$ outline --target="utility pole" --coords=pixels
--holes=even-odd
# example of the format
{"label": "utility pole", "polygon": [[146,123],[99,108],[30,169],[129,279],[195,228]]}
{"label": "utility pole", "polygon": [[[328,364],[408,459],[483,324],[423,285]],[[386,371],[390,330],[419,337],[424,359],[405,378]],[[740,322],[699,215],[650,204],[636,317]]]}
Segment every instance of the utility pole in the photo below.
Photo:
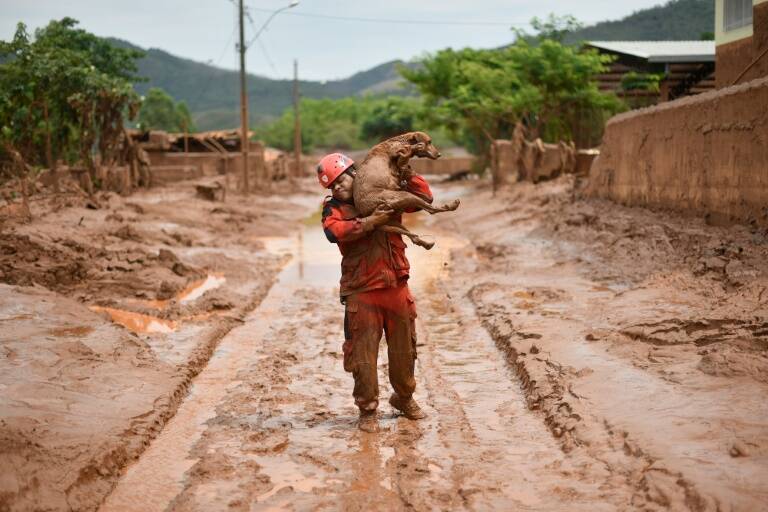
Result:
{"label": "utility pole", "polygon": [[295,177],[297,178],[301,176],[301,154],[302,150],[301,143],[301,130],[299,106],[298,63],[298,62],[295,58],[294,60],[294,75],[293,92],[294,114],[295,123],[294,130],[294,143],[295,165]]}
{"label": "utility pole", "polygon": [[245,64],[245,57],[246,47],[244,37],[244,0],[239,0],[239,45],[240,71],[240,82],[241,96],[240,100],[241,114],[241,145],[243,169],[242,168],[243,175],[242,179],[243,187],[243,191],[245,195],[249,195],[248,164],[249,141],[248,132],[248,107]]}

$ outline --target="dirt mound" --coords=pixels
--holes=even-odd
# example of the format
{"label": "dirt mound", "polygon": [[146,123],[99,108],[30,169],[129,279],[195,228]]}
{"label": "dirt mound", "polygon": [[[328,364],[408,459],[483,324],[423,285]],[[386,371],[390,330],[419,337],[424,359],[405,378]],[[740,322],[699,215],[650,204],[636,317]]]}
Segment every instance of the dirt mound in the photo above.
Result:
{"label": "dirt mound", "polygon": [[[38,284],[51,289],[66,287],[82,282],[93,267],[89,262],[86,254],[78,254],[74,251],[65,251],[51,244],[46,244],[33,240],[28,235],[0,234],[0,281],[13,285],[28,286]],[[77,249],[77,243],[73,243]]]}

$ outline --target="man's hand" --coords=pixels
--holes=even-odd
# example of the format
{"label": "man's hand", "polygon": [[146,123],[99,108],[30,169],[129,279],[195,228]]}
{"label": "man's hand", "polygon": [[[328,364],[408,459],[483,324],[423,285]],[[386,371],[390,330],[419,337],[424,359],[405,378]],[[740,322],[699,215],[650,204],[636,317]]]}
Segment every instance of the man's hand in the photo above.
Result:
{"label": "man's hand", "polygon": [[372,231],[377,227],[385,224],[390,221],[395,212],[389,207],[385,205],[379,205],[369,216],[362,219],[364,231]]}

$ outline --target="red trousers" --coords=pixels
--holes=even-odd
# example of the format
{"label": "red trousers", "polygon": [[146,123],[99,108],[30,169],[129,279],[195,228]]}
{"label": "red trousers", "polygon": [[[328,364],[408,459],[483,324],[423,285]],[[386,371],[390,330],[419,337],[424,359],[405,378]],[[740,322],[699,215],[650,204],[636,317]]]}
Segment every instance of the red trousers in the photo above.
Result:
{"label": "red trousers", "polygon": [[346,296],[344,358],[344,369],[353,374],[354,382],[353,395],[357,406],[362,410],[373,410],[377,407],[379,394],[377,368],[377,358],[382,332],[385,333],[388,350],[389,378],[395,392],[404,399],[410,398],[415,389],[414,369],[416,356],[415,304],[406,281],[395,287],[371,290]]}

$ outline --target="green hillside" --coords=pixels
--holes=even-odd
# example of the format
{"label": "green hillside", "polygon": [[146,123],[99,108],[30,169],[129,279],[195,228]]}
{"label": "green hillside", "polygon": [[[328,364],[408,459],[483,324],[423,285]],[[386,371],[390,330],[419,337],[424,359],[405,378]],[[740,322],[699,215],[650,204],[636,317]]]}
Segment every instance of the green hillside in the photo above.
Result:
{"label": "green hillside", "polygon": [[[236,127],[239,123],[239,84],[238,73],[169,54],[161,49],[146,49],[146,57],[139,62],[139,73],[149,80],[135,85],[142,95],[151,87],[161,87],[177,100],[184,100],[192,112],[197,127],[203,130]],[[699,39],[702,33],[714,31],[714,2],[710,0],[673,0],[663,5],[639,11],[620,20],[604,22],[581,29],[568,36],[567,42],[587,40],[676,40]],[[409,90],[404,88],[395,67],[402,61],[391,61],[356,74],[346,79],[325,82],[300,81],[302,97],[313,98],[339,98],[363,94],[408,94]],[[292,103],[292,83],[288,80],[274,80],[249,74],[248,82],[251,123],[255,125],[277,116]],[[138,48],[127,42],[113,39],[113,43],[120,46]]]}
{"label": "green hillside", "polygon": [[634,13],[620,20],[602,22],[579,30],[569,35],[565,40],[572,43],[587,40],[699,40],[702,34],[714,32],[715,17],[713,0],[673,0],[663,5],[641,10]]}
{"label": "green hillside", "polygon": [[[235,71],[225,70],[191,60],[178,57],[159,49],[145,50],[146,56],[138,62],[140,75],[149,79],[145,82],[134,85],[140,94],[145,94],[150,87],[160,87],[176,99],[185,101],[193,113],[196,125],[202,130],[234,127],[239,125],[239,74]],[[299,81],[302,97],[315,98],[341,98],[363,93],[407,94],[406,90],[401,88],[396,66],[401,61],[392,61],[353,75],[347,79],[324,82],[310,81]],[[292,104],[292,80],[275,80],[248,74],[248,85],[251,123],[256,124],[280,115],[284,109]],[[141,49],[125,41],[111,39],[112,43],[118,46]]]}

